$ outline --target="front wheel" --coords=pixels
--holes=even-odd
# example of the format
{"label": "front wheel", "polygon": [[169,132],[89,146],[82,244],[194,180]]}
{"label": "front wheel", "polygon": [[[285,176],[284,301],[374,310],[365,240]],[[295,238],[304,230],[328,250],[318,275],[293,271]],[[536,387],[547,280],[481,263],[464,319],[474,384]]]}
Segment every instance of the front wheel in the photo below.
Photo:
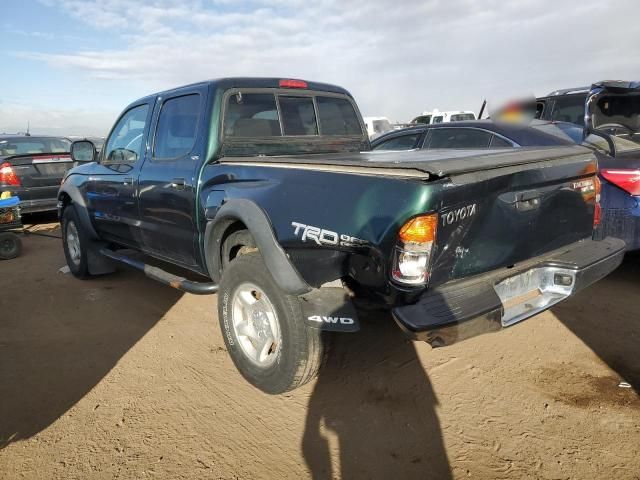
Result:
{"label": "front wheel", "polygon": [[266,393],[277,394],[300,387],[315,377],[321,365],[326,349],[326,334],[305,324],[298,298],[282,291],[272,278],[258,252],[252,252],[238,257],[229,263],[223,272],[218,295],[218,312],[225,343],[234,363],[242,375],[252,384]]}
{"label": "front wheel", "polygon": [[88,248],[89,240],[80,222],[74,205],[70,205],[63,211],[62,222],[62,239],[64,252],[67,264],[72,274],[78,278],[84,279],[90,276],[88,269]]}

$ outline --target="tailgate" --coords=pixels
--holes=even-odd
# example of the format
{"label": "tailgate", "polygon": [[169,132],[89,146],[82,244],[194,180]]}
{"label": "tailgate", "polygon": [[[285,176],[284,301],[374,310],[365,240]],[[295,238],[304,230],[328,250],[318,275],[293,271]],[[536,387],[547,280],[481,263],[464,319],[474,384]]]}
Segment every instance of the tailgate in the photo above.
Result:
{"label": "tailgate", "polygon": [[437,234],[436,249],[431,271],[431,285],[507,267],[592,236],[596,192],[595,187],[596,160],[593,154],[584,149],[572,148],[564,151],[563,155],[551,154],[545,159],[539,153],[536,161],[528,154],[523,162],[484,164],[482,168],[452,169],[460,173],[449,175],[452,184],[443,190]]}
{"label": "tailgate", "polygon": [[66,153],[61,154],[45,153],[41,154],[36,154],[20,155],[8,157],[2,160],[2,163],[8,163],[13,169],[20,182],[22,187],[26,189],[44,187],[59,187],[62,179],[66,171],[70,169],[73,165],[70,155]]}

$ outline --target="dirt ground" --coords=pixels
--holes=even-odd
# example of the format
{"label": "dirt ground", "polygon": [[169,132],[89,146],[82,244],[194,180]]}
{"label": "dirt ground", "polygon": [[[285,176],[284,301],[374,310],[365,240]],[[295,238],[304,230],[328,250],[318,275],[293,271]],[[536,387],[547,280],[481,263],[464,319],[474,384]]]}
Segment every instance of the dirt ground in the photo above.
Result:
{"label": "dirt ground", "polygon": [[185,295],[147,279],[138,272],[122,269],[112,275],[83,282],[57,270],[65,264],[59,239],[31,236],[25,239],[22,257],[0,263],[0,478],[77,479],[110,478],[207,479],[325,478],[628,479],[640,479],[640,257],[628,258],[616,273],[554,309],[499,333],[483,336],[434,351],[427,344],[406,342],[388,317],[370,315],[360,333],[337,336],[328,365],[315,382],[284,396],[266,396],[246,383],[237,372],[226,352],[216,319],[216,297]]}

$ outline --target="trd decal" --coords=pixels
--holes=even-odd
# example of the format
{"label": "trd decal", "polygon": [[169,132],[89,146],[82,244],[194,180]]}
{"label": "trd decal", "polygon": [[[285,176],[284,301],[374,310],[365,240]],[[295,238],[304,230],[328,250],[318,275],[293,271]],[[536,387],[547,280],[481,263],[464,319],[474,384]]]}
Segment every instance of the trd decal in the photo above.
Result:
{"label": "trd decal", "polygon": [[292,222],[291,224],[294,228],[294,235],[299,236],[303,242],[312,241],[320,245],[324,245],[357,246],[366,245],[367,241],[358,238],[325,229],[318,227],[307,225],[297,222]]}

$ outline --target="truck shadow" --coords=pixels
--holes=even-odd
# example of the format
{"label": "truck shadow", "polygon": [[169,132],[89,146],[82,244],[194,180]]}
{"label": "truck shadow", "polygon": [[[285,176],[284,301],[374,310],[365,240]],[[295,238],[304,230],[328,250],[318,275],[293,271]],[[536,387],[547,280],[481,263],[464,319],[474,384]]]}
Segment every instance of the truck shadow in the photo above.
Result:
{"label": "truck shadow", "polygon": [[[451,473],[435,408],[438,403],[429,379],[420,362],[412,342],[406,340],[388,313],[367,313],[361,331],[356,335],[335,335],[327,366],[321,370],[309,402],[304,436],[302,442],[303,455],[314,479],[337,478],[419,478],[451,479]],[[339,466],[332,466],[331,458],[336,456],[338,450]]]}
{"label": "truck shadow", "polygon": [[121,270],[114,274],[84,282],[56,272],[64,265],[59,240],[42,237],[28,237],[22,257],[3,263],[0,281],[0,421],[0,449],[15,441],[27,439],[45,429],[66,413],[104,378],[118,362],[163,316],[181,298],[181,293],[144,278],[141,273]]}
{"label": "truck shadow", "polygon": [[640,394],[640,254],[627,254],[621,266],[605,278],[569,299],[551,309],[557,318],[589,347],[593,352],[623,379],[629,383],[636,392]]}

